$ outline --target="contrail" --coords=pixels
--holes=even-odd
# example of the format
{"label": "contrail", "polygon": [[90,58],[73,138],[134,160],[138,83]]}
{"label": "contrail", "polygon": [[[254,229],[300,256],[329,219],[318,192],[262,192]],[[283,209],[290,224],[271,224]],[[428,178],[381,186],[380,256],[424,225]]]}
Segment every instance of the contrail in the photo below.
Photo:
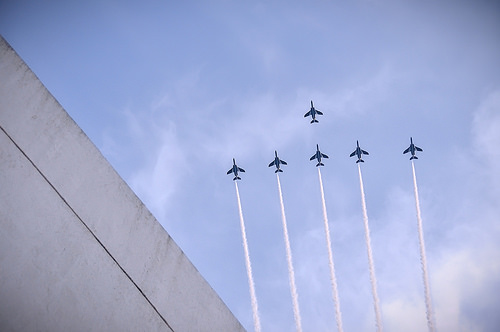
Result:
{"label": "contrail", "polygon": [[421,262],[422,268],[425,293],[426,312],[428,328],[430,332],[435,332],[433,313],[430,292],[429,280],[428,275],[426,257],[424,240],[420,207],[416,177],[415,167],[412,159],[413,182],[414,186],[414,191],[416,203],[417,218],[418,226],[418,230],[420,249]]}
{"label": "contrail", "polygon": [[324,224],[327,244],[329,263],[331,284],[332,286],[332,291],[333,299],[335,307],[336,319],[337,327],[339,332],[343,331],[341,314],[340,307],[339,298],[336,279],[332,252],[331,247],[330,233],[326,208],[322,178],[320,167],[317,167],[319,179],[323,210]]}
{"label": "contrail", "polygon": [[382,332],[382,327],[378,296],[377,292],[376,283],[374,263],[372,255],[369,226],[365,199],[364,188],[361,171],[360,165],[358,162],[358,169],[360,184],[361,196],[363,212],[363,216],[365,232],[365,239],[366,241],[369,265],[370,278],[373,296],[374,302],[374,306],[376,318],[376,323],[377,331]]}
{"label": "contrail", "polygon": [[250,260],[247,240],[241,204],[238,186],[236,181],[234,181],[236,190],[240,221],[245,257],[246,266],[248,278],[251,300],[252,309],[253,313],[254,327],[255,332],[260,332],[261,330],[260,319],[258,311],[258,307],[255,289]]}
{"label": "contrail", "polygon": [[294,271],[292,263],[292,256],[288,234],[286,219],[283,200],[281,186],[279,177],[279,173],[276,173],[277,177],[278,186],[281,209],[283,227],[286,250],[287,259],[289,276],[290,288],[292,297],[296,330],[300,332],[302,331],[298,300],[298,296],[295,284],[295,280]]}

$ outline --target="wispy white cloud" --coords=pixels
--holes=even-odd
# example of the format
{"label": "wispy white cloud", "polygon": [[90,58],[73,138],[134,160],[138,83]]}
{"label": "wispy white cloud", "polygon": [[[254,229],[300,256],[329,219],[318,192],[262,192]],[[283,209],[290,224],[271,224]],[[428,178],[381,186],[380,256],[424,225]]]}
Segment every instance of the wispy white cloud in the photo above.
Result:
{"label": "wispy white cloud", "polygon": [[446,210],[447,214],[437,214],[433,210],[428,216],[428,225],[435,230],[439,222],[447,227],[442,233],[446,235],[431,247],[433,251],[431,279],[431,288],[435,304],[437,326],[439,331],[495,331],[500,321],[492,312],[491,308],[498,307],[500,298],[497,294],[500,287],[500,245],[497,240],[500,235],[500,226],[498,222],[500,211],[497,203],[500,199],[500,192],[498,188],[498,165],[500,154],[494,148],[495,142],[499,141],[500,121],[498,110],[500,109],[500,95],[498,90],[487,95],[472,114],[473,121],[471,125],[472,135],[470,144],[457,151],[457,162],[453,174],[455,182],[442,189],[446,199],[439,203],[444,204],[449,200],[451,205],[443,205],[441,209]]}
{"label": "wispy white cloud", "polygon": [[497,171],[500,160],[500,89],[492,92],[486,96],[474,114],[473,121],[473,126],[472,130],[474,137],[473,147],[481,162],[484,166],[485,174],[490,177],[491,182],[491,188],[496,191],[497,197],[500,196],[500,172]]}
{"label": "wispy white cloud", "polygon": [[187,156],[183,150],[176,132],[175,124],[169,123],[162,127],[161,131],[153,134],[149,137],[157,142],[151,144],[150,153],[152,157],[150,162],[144,165],[131,178],[131,186],[141,198],[147,202],[149,207],[155,214],[163,219],[169,209],[175,206],[176,202],[174,198],[175,193],[178,192],[183,179],[189,172],[190,167],[188,163]]}
{"label": "wispy white cloud", "polygon": [[383,306],[384,322],[385,329],[389,331],[400,331],[402,330],[410,332],[414,332],[425,331],[427,328],[425,317],[425,307],[421,298],[421,297],[414,294],[402,294],[399,297],[386,301]]}
{"label": "wispy white cloud", "polygon": [[487,317],[483,315],[475,316],[479,311],[484,313],[493,311],[500,301],[498,294],[500,287],[500,273],[499,248],[469,248],[459,251],[448,251],[435,266],[435,271],[432,278],[434,299],[436,303],[436,315],[438,330],[443,331],[494,331],[498,326],[499,318],[494,316]]}

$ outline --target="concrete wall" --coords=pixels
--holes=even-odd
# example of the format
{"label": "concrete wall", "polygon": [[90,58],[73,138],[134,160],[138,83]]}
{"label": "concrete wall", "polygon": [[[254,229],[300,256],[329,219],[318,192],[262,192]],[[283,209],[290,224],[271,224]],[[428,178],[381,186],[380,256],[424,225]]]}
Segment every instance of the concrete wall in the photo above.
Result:
{"label": "concrete wall", "polygon": [[0,331],[244,331],[242,326],[166,232],[80,129],[7,43],[0,36]]}

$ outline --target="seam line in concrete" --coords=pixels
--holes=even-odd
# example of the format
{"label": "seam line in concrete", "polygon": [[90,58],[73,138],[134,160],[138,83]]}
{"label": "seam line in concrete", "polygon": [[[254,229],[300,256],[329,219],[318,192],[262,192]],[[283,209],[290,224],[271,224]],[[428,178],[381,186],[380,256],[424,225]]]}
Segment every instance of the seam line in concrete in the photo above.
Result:
{"label": "seam line in concrete", "polygon": [[6,131],[0,124],[0,128],[10,140],[16,147],[33,166],[36,170],[50,186],[67,206],[78,219],[90,233],[99,244],[120,269],[132,283],[146,300],[149,304],[159,316],[171,331],[175,331],[173,329],[159,311],[142,290],[132,278],[119,263],[105,246],[99,239],[85,222],[81,218],[54,186],[35,164],[21,148]]}

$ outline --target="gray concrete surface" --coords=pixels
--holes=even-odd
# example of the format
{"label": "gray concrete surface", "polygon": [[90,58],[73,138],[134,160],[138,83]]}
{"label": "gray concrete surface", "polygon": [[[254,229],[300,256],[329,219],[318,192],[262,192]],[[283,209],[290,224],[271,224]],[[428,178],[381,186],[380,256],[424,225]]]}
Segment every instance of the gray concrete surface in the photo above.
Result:
{"label": "gray concrete surface", "polygon": [[167,233],[81,130],[4,39],[0,37],[0,331],[245,331],[242,326]]}

